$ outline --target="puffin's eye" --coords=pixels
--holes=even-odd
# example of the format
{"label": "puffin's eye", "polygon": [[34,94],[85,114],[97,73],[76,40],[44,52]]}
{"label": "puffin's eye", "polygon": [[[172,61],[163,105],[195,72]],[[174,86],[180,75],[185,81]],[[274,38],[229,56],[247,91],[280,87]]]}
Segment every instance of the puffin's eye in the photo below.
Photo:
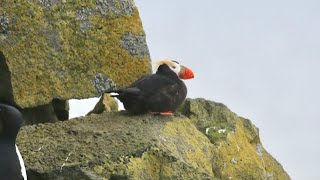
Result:
{"label": "puffin's eye", "polygon": [[176,69],[176,66],[172,66],[173,69]]}

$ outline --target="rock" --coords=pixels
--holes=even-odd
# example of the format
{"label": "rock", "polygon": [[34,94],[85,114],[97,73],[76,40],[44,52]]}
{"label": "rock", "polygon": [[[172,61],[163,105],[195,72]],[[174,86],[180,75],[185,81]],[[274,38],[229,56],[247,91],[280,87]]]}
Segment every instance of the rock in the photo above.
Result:
{"label": "rock", "polygon": [[133,0],[108,0],[76,1],[38,0],[34,1],[22,0],[13,1],[9,0],[1,0],[0,10],[0,98],[9,101],[13,101],[23,108],[31,108],[50,104],[54,98],[64,101],[73,98],[79,99],[100,96],[103,91],[116,87],[120,88],[126,86],[142,75],[151,73],[150,57],[138,11]]}
{"label": "rock", "polygon": [[[1,83],[0,90],[0,100],[2,100],[8,102],[12,102],[13,100],[12,87],[11,83],[11,79],[7,64],[5,63],[5,59],[4,55],[0,52],[0,85]],[[0,22],[1,24],[1,20]],[[1,31],[1,27],[0,29]]]}
{"label": "rock", "polygon": [[69,118],[69,105],[68,101],[64,100],[57,99],[53,99],[52,102],[52,104],[53,108],[58,120],[63,121],[68,120]]}
{"label": "rock", "polygon": [[238,116],[229,110],[225,105],[199,98],[194,100],[188,98],[180,108],[180,111],[191,120],[198,130],[205,134],[211,143],[215,145],[213,161],[213,173],[222,179],[291,179],[281,166],[263,147],[259,137],[259,130],[247,119]]}
{"label": "rock", "polygon": [[23,114],[24,124],[27,125],[36,124],[49,122],[52,123],[57,122],[58,120],[57,116],[54,109],[52,105],[52,103],[50,103],[50,104],[38,106],[39,107],[30,108],[26,108],[21,110],[22,116]]}
{"label": "rock", "polygon": [[96,105],[95,105],[94,109],[90,111],[87,115],[96,114],[100,114],[104,112],[114,112],[118,111],[118,105],[117,101],[108,94],[103,94],[100,98],[100,99]]}
{"label": "rock", "polygon": [[23,116],[24,120],[24,125],[28,125],[35,124],[44,123],[48,122],[53,123],[59,121],[64,121],[69,119],[69,106],[68,101],[57,99],[53,99],[52,102],[46,105],[42,105],[35,107],[21,109],[21,112]]}
{"label": "rock", "polygon": [[258,129],[248,120],[239,117],[222,104],[202,99],[188,99],[175,116],[156,116],[152,115],[132,116],[122,112],[106,112],[56,123],[24,126],[18,136],[17,143],[25,161],[28,175],[30,179],[118,179],[291,179],[281,166],[263,147],[259,139]]}

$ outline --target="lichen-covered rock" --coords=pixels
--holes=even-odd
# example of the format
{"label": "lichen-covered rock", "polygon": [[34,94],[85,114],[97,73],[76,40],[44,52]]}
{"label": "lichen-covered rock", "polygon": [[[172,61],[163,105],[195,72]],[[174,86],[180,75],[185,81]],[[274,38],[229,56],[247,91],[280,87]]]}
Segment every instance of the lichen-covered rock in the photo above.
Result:
{"label": "lichen-covered rock", "polygon": [[100,99],[95,106],[91,111],[87,113],[87,115],[96,114],[100,114],[104,112],[114,112],[118,111],[118,102],[112,97],[108,94],[103,94],[100,98]]}
{"label": "lichen-covered rock", "polygon": [[75,98],[79,99],[98,96],[104,91],[112,88],[126,86],[143,74],[151,72],[150,58],[141,21],[136,7],[133,0],[97,0],[83,1],[77,0],[73,1],[41,0],[1,0],[0,5],[0,61],[1,76],[0,97],[10,101],[14,101],[23,108],[40,106],[49,104],[54,98],[64,100]]}
{"label": "lichen-covered rock", "polygon": [[264,149],[260,141],[258,129],[247,119],[238,116],[232,112],[223,104],[205,100],[206,99],[187,99],[183,106],[180,109],[183,114],[187,116],[204,135],[209,139],[211,143],[215,145],[212,166],[214,174],[222,179],[284,179],[291,179],[279,163]]}
{"label": "lichen-covered rock", "polygon": [[237,116],[222,104],[200,99],[192,100],[188,99],[181,109],[181,114],[169,117],[148,115],[140,116],[130,116],[122,112],[106,112],[102,114],[73,119],[69,121],[51,124],[26,126],[20,131],[17,142],[25,161],[28,175],[30,179],[111,179],[249,179],[290,179],[279,163],[268,154],[261,144],[257,130],[250,121]]}

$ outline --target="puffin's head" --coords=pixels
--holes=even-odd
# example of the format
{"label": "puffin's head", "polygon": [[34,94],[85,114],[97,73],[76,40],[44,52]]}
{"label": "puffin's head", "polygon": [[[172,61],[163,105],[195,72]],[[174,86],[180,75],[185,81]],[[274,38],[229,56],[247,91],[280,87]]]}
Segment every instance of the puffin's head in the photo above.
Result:
{"label": "puffin's head", "polygon": [[176,61],[168,59],[163,59],[158,61],[157,61],[153,63],[153,68],[155,72],[156,72],[159,67],[160,66],[166,64],[171,70],[177,74],[177,76],[181,78],[182,79],[190,79],[194,78],[194,74],[192,70],[180,64]]}

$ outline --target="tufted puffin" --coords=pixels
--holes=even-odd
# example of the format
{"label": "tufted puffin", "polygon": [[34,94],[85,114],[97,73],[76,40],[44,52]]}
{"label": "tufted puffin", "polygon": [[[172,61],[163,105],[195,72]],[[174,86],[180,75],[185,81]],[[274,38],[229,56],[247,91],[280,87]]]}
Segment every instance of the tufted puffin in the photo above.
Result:
{"label": "tufted puffin", "polygon": [[193,72],[188,68],[182,65],[175,61],[167,59],[163,59],[154,63],[154,70],[155,68],[157,73],[142,77],[126,88],[113,91],[109,91],[108,93],[117,93],[117,95],[110,95],[120,100],[123,104],[125,109],[130,113],[135,115],[148,113],[155,114],[168,115],[172,115],[179,105],[183,103],[187,95],[187,89],[185,83],[180,79],[189,79],[194,78]]}
{"label": "tufted puffin", "polygon": [[16,143],[16,137],[21,126],[23,121],[22,116],[18,109],[10,105],[6,104],[0,103],[0,157],[1,155],[0,162],[0,179],[25,180],[27,179],[26,171],[25,168],[24,163],[18,148],[15,143]]}

